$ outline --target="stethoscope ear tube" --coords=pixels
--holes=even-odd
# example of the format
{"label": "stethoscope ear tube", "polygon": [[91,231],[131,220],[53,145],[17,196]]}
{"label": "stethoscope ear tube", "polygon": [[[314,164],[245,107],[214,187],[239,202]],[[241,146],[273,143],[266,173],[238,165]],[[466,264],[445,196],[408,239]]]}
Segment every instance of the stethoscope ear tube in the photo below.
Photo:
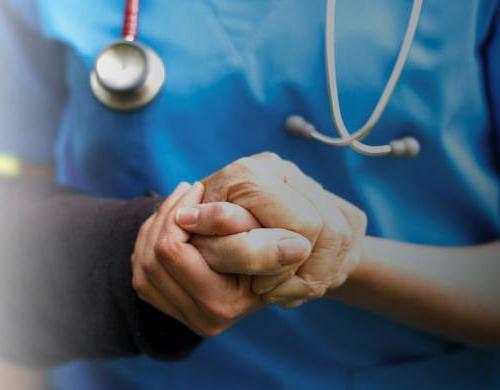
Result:
{"label": "stethoscope ear tube", "polygon": [[287,119],[285,126],[289,133],[318,141],[331,146],[349,146],[354,150],[362,154],[370,156],[414,157],[420,153],[420,144],[414,137],[407,137],[392,141],[388,144],[377,146],[366,145],[361,140],[369,135],[379,121],[392,95],[407,61],[410,49],[413,42],[420,17],[423,0],[414,0],[410,18],[396,62],[384,90],[366,123],[354,132],[350,132],[346,127],[341,113],[336,72],[335,49],[335,12],[336,0],[327,0],[325,39],[325,55],[329,97],[333,122],[340,137],[336,138],[328,136],[318,131],[315,127],[300,116],[294,115]]}

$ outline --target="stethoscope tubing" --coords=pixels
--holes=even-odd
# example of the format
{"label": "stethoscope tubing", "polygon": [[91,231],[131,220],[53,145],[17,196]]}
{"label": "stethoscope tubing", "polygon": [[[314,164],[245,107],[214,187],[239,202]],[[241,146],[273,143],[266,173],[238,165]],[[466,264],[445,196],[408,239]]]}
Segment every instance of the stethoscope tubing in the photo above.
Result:
{"label": "stethoscope tubing", "polygon": [[122,33],[122,39],[129,41],[135,41],[137,37],[139,25],[140,0],[126,0],[126,4],[124,14],[123,26]]}
{"label": "stethoscope tubing", "polygon": [[[361,141],[370,134],[379,121],[389,102],[406,64],[419,22],[423,0],[414,0],[406,32],[394,66],[382,93],[367,121],[360,128],[353,132],[349,131],[344,122],[340,105],[337,78],[335,51],[335,28],[336,0],[326,0],[325,53],[326,72],[331,115],[334,125],[339,137],[333,137],[322,133],[300,116],[290,116],[287,120],[286,129],[293,134],[316,140],[325,144],[333,146],[348,146],[359,153],[372,156],[389,155],[400,157],[412,157],[419,153],[420,147],[418,140],[410,137],[393,140],[389,144],[375,146],[366,144]],[[139,108],[150,102],[160,90],[165,80],[165,71],[163,62],[154,51],[137,46],[149,54],[146,59],[151,59],[158,63],[157,70],[163,76],[156,78],[151,78],[151,82],[142,94],[137,94],[142,100],[135,102],[127,100],[126,104],[122,103],[123,98],[114,97],[102,91],[107,87],[94,71],[91,76],[91,84],[97,98],[104,104],[112,108],[125,110]],[[139,27],[140,0],[126,0],[123,22],[122,35],[122,40],[135,44]],[[133,94],[128,96],[134,98]]]}
{"label": "stethoscope tubing", "polygon": [[398,83],[403,70],[406,64],[419,22],[423,0],[414,0],[411,13],[410,18],[400,50],[395,64],[388,81],[373,111],[365,124],[355,131],[351,133],[347,128],[344,122],[340,106],[337,78],[335,50],[335,20],[336,0],[327,0],[327,10],[325,34],[325,55],[329,95],[332,118],[340,138],[327,137],[326,135],[315,133],[310,136],[315,139],[333,146],[349,146],[361,153],[370,155],[389,154],[391,151],[391,145],[372,146],[361,143],[362,139],[369,135],[379,121]]}

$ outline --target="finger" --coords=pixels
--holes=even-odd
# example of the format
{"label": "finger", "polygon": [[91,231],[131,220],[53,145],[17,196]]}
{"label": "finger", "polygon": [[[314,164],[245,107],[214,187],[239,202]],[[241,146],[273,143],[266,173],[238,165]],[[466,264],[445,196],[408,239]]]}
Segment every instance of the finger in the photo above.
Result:
{"label": "finger", "polygon": [[[344,252],[348,251],[351,252],[353,258],[359,258],[362,248],[361,244],[366,230],[366,217],[363,212],[344,200],[324,190],[321,185],[306,175],[295,165],[288,161],[283,161],[281,166],[283,175],[287,175],[287,184],[296,191],[302,194],[305,198],[309,199],[314,206],[327,222],[325,225],[325,231],[321,231],[321,238],[329,237],[330,238],[321,240],[324,245],[325,241],[339,257],[343,259]],[[342,245],[346,243],[350,243],[352,247],[346,247]],[[342,262],[348,268],[350,262]]]}
{"label": "finger", "polygon": [[188,325],[182,313],[175,304],[171,303],[171,300],[167,300],[153,284],[139,266],[134,269],[134,277],[133,284],[141,300],[142,300],[150,304],[163,313],[174,318],[179,321],[183,322],[187,327]]}
{"label": "finger", "polygon": [[314,244],[321,230],[323,222],[320,216],[309,200],[306,199],[285,183],[282,176],[277,173],[273,166],[276,162],[251,157],[238,160],[222,170],[204,180],[206,188],[204,202],[225,201],[237,204],[246,209],[255,216],[262,226],[272,228],[282,228],[296,232],[306,237]]}
{"label": "finger", "polygon": [[163,217],[170,212],[170,210],[185,193],[191,188],[191,184],[184,182],[180,182],[171,194],[165,200],[160,207],[158,211],[158,215],[163,216]]}
{"label": "finger", "polygon": [[[185,286],[190,286],[190,295],[198,295],[201,282],[208,283],[219,283],[224,279],[210,269],[202,257],[192,245],[186,243],[188,239],[188,235],[176,224],[175,219],[176,210],[170,209],[170,213],[167,215],[162,227],[158,241],[155,246],[155,250],[161,261],[161,263],[179,284]],[[203,186],[197,182],[193,187],[182,195],[178,200],[175,206],[177,208],[193,206],[197,205],[201,199]]]}
{"label": "finger", "polygon": [[187,191],[191,188],[190,184],[185,182],[181,182],[176,188],[173,192],[162,204],[159,209],[154,216],[154,226],[151,231],[151,234],[149,234],[147,243],[146,245],[150,248],[154,246],[158,239],[160,233],[165,221],[171,210],[177,203],[181,197],[185,195]]}
{"label": "finger", "polygon": [[300,300],[296,301],[293,301],[288,303],[282,304],[280,306],[285,309],[293,309],[297,308],[301,306],[308,301],[306,300]]}
{"label": "finger", "polygon": [[205,313],[185,290],[185,289],[176,282],[163,268],[161,264],[157,264],[157,269],[144,275],[147,280],[154,290],[154,295],[150,296],[150,303],[158,308],[173,307],[176,309],[176,318],[199,334],[203,333],[202,328],[212,325],[216,325],[218,322],[211,318]]}
{"label": "finger", "polygon": [[192,207],[182,207],[177,210],[176,221],[183,229],[195,234],[210,236],[214,235],[218,236],[235,234],[252,230],[261,226],[253,215],[245,209],[235,204],[226,202],[214,202],[199,205]]}
{"label": "finger", "polygon": [[155,249],[161,264],[166,270],[179,284],[185,288],[189,295],[199,302],[203,302],[204,299],[218,299],[225,294],[233,290],[237,287],[236,279],[228,275],[221,275],[211,269],[198,250],[192,244],[177,241],[163,240],[157,244]]}
{"label": "finger", "polygon": [[351,242],[352,243],[348,261],[344,263],[346,267],[345,272],[351,274],[352,270],[356,267],[362,257],[363,249],[363,240],[366,234],[367,222],[367,218],[365,213],[353,205],[343,199],[332,194],[331,197],[335,198],[337,205],[347,221],[352,228],[352,232],[353,234]]}
{"label": "finger", "polygon": [[196,183],[178,202],[166,220],[155,248],[155,252],[162,265],[178,284],[182,286],[189,295],[204,308],[222,300],[228,301],[230,298],[241,299],[240,305],[243,310],[255,304],[256,298],[252,297],[249,290],[244,291],[238,288],[237,280],[233,276],[221,275],[211,269],[197,249],[192,245],[188,243],[189,235],[175,223],[176,208],[197,205],[203,194],[203,187],[202,183]]}
{"label": "finger", "polygon": [[212,269],[220,273],[257,275],[270,275],[282,273],[292,266],[303,263],[309,256],[311,252],[310,242],[304,237],[296,233],[282,229],[255,229],[248,232],[220,237],[209,237],[199,236],[193,237],[192,242],[201,253]]}
{"label": "finger", "polygon": [[275,289],[268,293],[263,295],[262,297],[265,302],[269,304],[285,304],[292,301],[318,299],[324,296],[329,285],[327,281],[323,281],[319,279],[315,279],[315,283],[305,279],[300,275],[298,274],[293,277]]}
{"label": "finger", "polygon": [[[306,279],[320,285],[327,278],[329,282],[334,278],[341,278],[344,273],[342,251],[347,250],[342,244],[350,241],[347,237],[350,233],[349,226],[340,210],[335,205],[331,205],[329,212],[331,221],[324,228],[320,235],[319,239],[322,244],[322,248],[315,248],[313,253],[309,259],[301,266],[298,272],[301,281]],[[271,276],[264,279],[264,277],[255,278],[252,287],[254,292],[260,295],[267,294],[282,284],[293,276],[291,274],[289,278],[279,275],[273,277]],[[297,283],[301,288],[297,290],[291,289],[294,293],[288,299],[289,300],[306,297],[307,291],[307,283]],[[287,300],[285,287],[282,288],[279,300]],[[327,253],[338,254],[338,257],[330,255]],[[279,276],[284,279],[278,280]],[[341,236],[345,236],[344,240]]]}
{"label": "finger", "polygon": [[200,253],[194,246],[188,243],[179,243],[170,247],[165,247],[161,262],[167,271],[186,291],[198,304],[203,311],[214,318],[219,318],[230,323],[240,316],[253,310],[261,304],[259,297],[252,293],[248,285],[239,282],[235,275],[222,275],[212,270]]}
{"label": "finger", "polygon": [[[349,242],[345,239],[340,239],[335,236],[340,236],[345,233],[335,233],[329,232],[330,227],[327,227],[321,234],[320,239],[324,246],[316,249],[309,259],[301,266],[296,275],[274,289],[264,294],[263,298],[266,302],[277,303],[286,302],[294,300],[311,299],[321,298],[329,287],[335,286],[339,286],[345,282],[348,274],[343,268],[344,262],[342,253],[346,250],[344,243]],[[321,238],[324,236],[333,236],[333,239],[325,238]],[[338,229],[343,226],[340,219]]]}
{"label": "finger", "polygon": [[270,292],[263,295],[263,299],[266,303],[271,304],[285,304],[291,301],[307,299],[308,291],[309,293],[307,286],[305,282],[301,277],[296,275],[275,289]]}
{"label": "finger", "polygon": [[267,293],[271,291],[289,279],[294,276],[297,271],[298,267],[294,267],[289,270],[280,274],[276,275],[267,275],[255,276],[252,281],[252,290],[255,294],[262,295]]}
{"label": "finger", "polygon": [[187,242],[189,238],[189,234],[177,225],[175,221],[175,216],[179,208],[198,205],[203,196],[204,186],[200,182],[196,182],[190,189],[180,196],[180,197],[174,205],[168,209],[168,214],[166,212],[163,218],[161,230],[159,234],[159,241],[163,238],[173,241]]}
{"label": "finger", "polygon": [[222,275],[215,272],[210,268],[198,250],[192,245],[188,243],[189,234],[179,227],[175,221],[176,208],[197,205],[203,195],[203,187],[202,183],[196,183],[178,202],[167,219],[159,240],[155,248],[156,253],[162,265],[167,271],[186,291],[199,305],[205,312],[214,317],[232,321],[238,316],[251,310],[260,304],[260,299],[251,293],[250,289],[242,289],[234,275]]}

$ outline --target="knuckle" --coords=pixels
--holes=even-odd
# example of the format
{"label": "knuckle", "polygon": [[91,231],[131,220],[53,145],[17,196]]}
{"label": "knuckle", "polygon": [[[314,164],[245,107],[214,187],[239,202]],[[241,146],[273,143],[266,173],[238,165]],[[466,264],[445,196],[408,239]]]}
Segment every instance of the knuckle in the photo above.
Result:
{"label": "knuckle", "polygon": [[338,272],[334,277],[330,286],[332,288],[337,288],[344,284],[346,281],[348,277],[348,275],[347,274],[343,272]]}
{"label": "knuckle", "polygon": [[159,257],[163,257],[171,253],[171,241],[165,238],[160,240],[159,240],[155,243],[154,247],[154,251],[155,255]]}
{"label": "knuckle", "polygon": [[310,192],[321,194],[319,193],[323,193],[324,189],[322,185],[311,177],[307,175],[294,163],[288,160],[283,160],[282,163],[283,169],[286,175],[286,179],[293,178],[296,184],[300,184],[307,187]]}
{"label": "knuckle", "polygon": [[307,294],[307,298],[310,299],[318,299],[324,296],[326,292],[326,287],[321,285],[313,285],[309,287]]}
{"label": "knuckle", "polygon": [[214,337],[220,335],[225,329],[226,331],[226,327],[218,324],[214,325],[215,324],[204,324],[200,326],[199,326],[198,330],[195,332],[202,337]]}
{"label": "knuckle", "polygon": [[250,248],[243,251],[242,256],[241,257],[244,269],[248,275],[257,275],[267,271],[269,267],[268,264],[274,264],[274,262],[269,259],[278,256],[277,251],[268,251],[264,253],[256,248]]}
{"label": "knuckle", "polygon": [[351,233],[350,229],[345,228],[336,232],[336,238],[341,248],[350,246],[349,245],[352,237],[352,231]]}
{"label": "knuckle", "polygon": [[308,299],[318,299],[324,296],[327,290],[327,285],[321,281],[313,280],[309,277],[305,277],[305,298]]}
{"label": "knuckle", "polygon": [[244,182],[249,181],[253,182],[261,175],[261,171],[258,162],[248,157],[246,157],[241,159],[235,163],[235,172],[238,176],[240,178],[240,182]]}
{"label": "knuckle", "polygon": [[282,161],[281,157],[277,154],[277,153],[269,151],[265,151],[257,155],[257,157],[261,157],[260,158],[269,160],[274,161]]}
{"label": "knuckle", "polygon": [[210,212],[208,217],[212,225],[217,229],[221,229],[227,226],[227,225],[231,220],[231,214],[230,210],[222,204],[216,203],[211,207]]}
{"label": "knuckle", "polygon": [[153,213],[141,226],[139,230],[138,235],[139,236],[146,234],[149,229],[149,228],[153,222],[154,218],[156,217],[156,213]]}
{"label": "knuckle", "polygon": [[365,212],[358,208],[353,206],[353,218],[357,227],[360,229],[366,230],[366,229],[368,222],[368,218]]}
{"label": "knuckle", "polygon": [[256,274],[260,272],[261,271],[261,267],[259,263],[254,261],[253,261],[251,257],[247,255],[242,257],[242,261],[244,269],[248,274]]}
{"label": "knuckle", "polygon": [[142,224],[140,228],[138,233],[138,237],[142,236],[146,234],[147,226],[147,222],[143,223],[145,224]]}
{"label": "knuckle", "polygon": [[149,259],[147,260],[142,262],[140,266],[141,266],[141,268],[146,274],[150,275],[156,272],[157,268],[157,265],[155,259]]}
{"label": "knuckle", "polygon": [[337,253],[337,257],[343,259],[347,254],[348,253],[352,243],[352,233],[346,229],[339,232],[337,232],[336,236],[338,252]]}
{"label": "knuckle", "polygon": [[297,232],[303,232],[309,237],[318,237],[323,229],[324,224],[323,220],[319,214],[315,212],[311,212],[307,214],[307,218],[298,228]]}
{"label": "knuckle", "polygon": [[222,182],[227,186],[234,186],[249,181],[253,181],[256,173],[256,168],[254,163],[250,159],[246,157],[247,158],[242,158],[232,163],[224,168],[220,172],[220,177]]}
{"label": "knuckle", "polygon": [[237,319],[238,315],[236,308],[232,304],[218,302],[214,303],[213,302],[205,305],[205,310],[209,316],[218,321],[224,323],[231,323]]}
{"label": "knuckle", "polygon": [[269,256],[270,253],[266,251],[263,253],[261,246],[261,242],[258,240],[256,238],[255,232],[252,231],[245,234],[246,235],[246,239],[243,244],[239,245],[236,253],[238,257],[239,261],[241,265],[241,273],[248,274],[256,274],[262,271],[263,267],[263,263],[266,262],[266,256]]}
{"label": "knuckle", "polygon": [[298,166],[294,163],[288,160],[284,160],[283,159],[282,164],[286,172],[295,175],[304,175],[303,173]]}
{"label": "knuckle", "polygon": [[228,178],[232,177],[235,169],[236,162],[234,162],[221,169],[219,173],[219,176],[225,180]]}
{"label": "knuckle", "polygon": [[158,241],[155,245],[154,249],[156,256],[166,263],[170,263],[175,262],[179,255],[181,251],[181,243],[167,238],[165,238]]}
{"label": "knuckle", "polygon": [[288,280],[295,276],[298,270],[298,267],[292,267],[291,269],[286,272],[278,279],[276,279],[280,282]]}
{"label": "knuckle", "polygon": [[243,176],[248,174],[252,171],[253,171],[255,165],[252,159],[248,157],[244,157],[237,160],[224,169],[223,172],[232,176],[235,175],[239,175],[237,176],[243,175]]}
{"label": "knuckle", "polygon": [[146,291],[147,287],[147,283],[145,279],[140,277],[135,274],[134,273],[132,280],[132,284],[133,288],[138,294],[140,298],[144,300],[144,295]]}

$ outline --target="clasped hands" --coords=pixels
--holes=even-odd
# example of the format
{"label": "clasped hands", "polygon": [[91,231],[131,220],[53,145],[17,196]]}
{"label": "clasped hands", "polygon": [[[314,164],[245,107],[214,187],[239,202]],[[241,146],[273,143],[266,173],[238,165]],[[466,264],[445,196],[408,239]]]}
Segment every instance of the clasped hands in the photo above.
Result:
{"label": "clasped hands", "polygon": [[201,336],[217,335],[250,313],[266,305],[278,304],[286,308],[298,307],[306,301],[323,297],[327,291],[343,284],[359,263],[366,229],[366,218],[363,212],[346,201],[325,190],[293,164],[271,153],[265,153],[240,159],[199,183],[191,185],[182,182],[140,229],[132,259],[133,285],[140,298],[166,314],[180,321]]}

